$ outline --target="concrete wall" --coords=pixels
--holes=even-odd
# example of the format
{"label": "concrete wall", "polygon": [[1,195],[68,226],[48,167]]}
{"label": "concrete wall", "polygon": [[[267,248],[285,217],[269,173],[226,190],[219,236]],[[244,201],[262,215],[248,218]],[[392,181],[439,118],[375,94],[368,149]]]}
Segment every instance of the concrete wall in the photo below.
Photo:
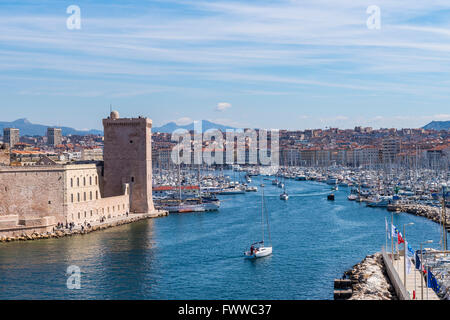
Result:
{"label": "concrete wall", "polygon": [[393,265],[390,256],[390,252],[389,254],[387,254],[383,247],[382,252],[383,259],[386,269],[387,273],[392,284],[399,299],[402,300],[410,300],[410,296],[404,286]]}

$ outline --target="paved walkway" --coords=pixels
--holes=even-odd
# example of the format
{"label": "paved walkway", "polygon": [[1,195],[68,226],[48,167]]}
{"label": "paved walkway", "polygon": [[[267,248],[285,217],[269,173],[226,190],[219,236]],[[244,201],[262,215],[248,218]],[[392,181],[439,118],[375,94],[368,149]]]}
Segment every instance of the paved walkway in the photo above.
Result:
{"label": "paved walkway", "polygon": [[[136,219],[150,218],[154,218],[163,216],[167,215],[167,212],[162,210],[156,210],[150,213],[130,213],[127,218],[127,216],[121,216],[112,218],[108,218],[106,219],[102,222],[94,222],[90,223],[91,227],[95,227],[105,225],[109,225],[118,222],[130,222]],[[70,229],[66,228],[59,228],[59,229],[55,227],[55,231],[61,231],[70,232]],[[82,230],[82,225],[75,225],[72,229],[72,231],[77,230]],[[83,223],[83,225],[86,230],[86,227]]]}
{"label": "paved walkway", "polygon": [[[406,289],[410,294],[411,300],[413,297],[413,291],[417,292],[416,293],[416,300],[440,300],[436,294],[431,288],[427,288],[426,283],[418,270],[417,270],[413,264],[411,267],[411,273],[406,275]],[[400,256],[399,260],[393,260],[393,265],[400,279],[404,284],[404,257]],[[423,298],[422,294],[421,283],[423,286]]]}

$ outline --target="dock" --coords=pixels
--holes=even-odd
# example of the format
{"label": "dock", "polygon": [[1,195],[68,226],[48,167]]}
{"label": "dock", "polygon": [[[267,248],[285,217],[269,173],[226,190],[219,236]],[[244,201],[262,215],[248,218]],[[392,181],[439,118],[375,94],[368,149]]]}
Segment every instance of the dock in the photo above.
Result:
{"label": "dock", "polygon": [[392,254],[383,250],[382,253],[387,273],[399,299],[402,300],[413,300],[414,294],[415,291],[415,300],[441,300],[432,289],[427,287],[426,281],[419,271],[412,264],[410,274],[406,274],[406,288],[404,285],[404,254],[394,254],[394,260],[392,260]]}

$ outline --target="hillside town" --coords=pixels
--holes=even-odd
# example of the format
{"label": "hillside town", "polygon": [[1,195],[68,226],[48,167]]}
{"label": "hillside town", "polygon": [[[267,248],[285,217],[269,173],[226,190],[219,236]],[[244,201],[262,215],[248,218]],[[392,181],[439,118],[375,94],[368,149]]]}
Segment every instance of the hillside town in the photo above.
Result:
{"label": "hillside town", "polygon": [[[352,129],[342,129],[334,128],[292,131],[284,130],[279,130],[279,161],[281,166],[299,166],[322,167],[336,165],[352,167],[367,166],[374,168],[381,166],[394,165],[435,169],[448,168],[450,153],[450,132],[446,130],[437,131],[420,128],[416,129],[374,129],[370,127],[356,127]],[[0,151],[0,164],[16,166],[35,165],[53,163],[64,163],[68,161],[93,160],[101,161],[103,157],[103,135],[71,135],[63,136],[60,128],[48,128],[45,136],[33,136],[21,135],[20,130],[13,128],[4,128],[3,135],[0,139],[2,143]],[[154,132],[152,136],[153,166],[157,167],[166,168],[173,166],[171,155],[173,148],[176,144],[170,133]],[[226,147],[217,142],[201,139],[203,149],[218,150],[225,151]],[[248,154],[242,163],[235,159],[240,164],[260,164],[250,162]],[[247,150],[251,142],[248,136],[245,141],[245,146]],[[198,141],[193,139],[192,150]],[[244,134],[249,129],[243,129]],[[190,135],[195,136],[192,130]],[[224,137],[226,133],[220,132]]]}

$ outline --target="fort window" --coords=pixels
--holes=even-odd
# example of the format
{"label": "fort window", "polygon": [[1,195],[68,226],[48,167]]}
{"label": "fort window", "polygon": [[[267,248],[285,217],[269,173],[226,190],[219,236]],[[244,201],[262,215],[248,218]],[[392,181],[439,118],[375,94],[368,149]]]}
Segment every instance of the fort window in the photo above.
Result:
{"label": "fort window", "polygon": [[92,177],[89,177],[89,184],[92,185]]}
{"label": "fort window", "polygon": [[83,185],[86,186],[86,179],[84,176],[83,181]]}
{"label": "fort window", "polygon": [[77,201],[80,202],[80,193],[78,193],[77,196]]}
{"label": "fort window", "polygon": [[131,182],[134,182],[134,177],[131,177]]}
{"label": "fort window", "polygon": [[71,187],[73,187],[73,178],[71,178]]}
{"label": "fort window", "polygon": [[93,211],[91,209],[90,214],[91,218],[93,215]]}
{"label": "fort window", "polygon": [[79,187],[80,184],[79,179],[78,177],[77,179],[77,186]]}
{"label": "fort window", "polygon": [[98,199],[98,191],[96,191],[96,199]]}
{"label": "fort window", "polygon": [[78,219],[80,219],[81,215],[80,217],[80,212],[78,212]]}
{"label": "fort window", "polygon": [[86,192],[84,192],[84,201],[88,200],[87,199],[86,196]]}
{"label": "fort window", "polygon": [[95,180],[95,185],[99,184],[98,183],[98,179],[96,175]]}
{"label": "fort window", "polygon": [[92,200],[93,199],[92,194],[92,190],[90,193],[90,200]]}
{"label": "fort window", "polygon": [[130,144],[134,143],[133,142],[133,140],[130,140]]}
{"label": "fort window", "polygon": [[71,201],[73,204],[74,200],[74,196],[75,195],[71,194]]}
{"label": "fort window", "polygon": [[86,210],[84,213],[84,217],[86,218],[87,217]]}

